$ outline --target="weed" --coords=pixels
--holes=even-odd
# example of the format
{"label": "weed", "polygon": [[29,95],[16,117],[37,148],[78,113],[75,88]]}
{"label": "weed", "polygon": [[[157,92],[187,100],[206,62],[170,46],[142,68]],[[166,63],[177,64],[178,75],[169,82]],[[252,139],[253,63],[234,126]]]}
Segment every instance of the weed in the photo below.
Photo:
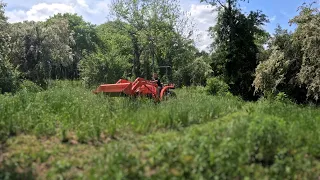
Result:
{"label": "weed", "polygon": [[22,91],[14,95],[0,95],[0,141],[4,142],[6,147],[0,161],[0,178],[17,179],[24,177],[31,179],[54,179],[58,178],[73,179],[253,179],[317,179],[320,175],[320,110],[314,106],[303,106],[284,101],[261,100],[257,102],[245,102],[234,96],[217,96],[207,95],[202,91],[198,93],[198,88],[185,88],[176,90],[178,97],[156,104],[146,99],[130,99],[122,97],[110,97],[93,94],[78,83],[60,81],[51,83],[49,90],[33,92]]}

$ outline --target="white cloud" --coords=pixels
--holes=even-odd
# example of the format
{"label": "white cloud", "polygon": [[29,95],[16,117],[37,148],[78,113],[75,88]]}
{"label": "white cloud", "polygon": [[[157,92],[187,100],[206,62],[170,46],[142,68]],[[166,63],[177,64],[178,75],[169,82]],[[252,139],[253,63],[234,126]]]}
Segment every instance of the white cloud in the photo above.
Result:
{"label": "white cloud", "polygon": [[107,13],[110,0],[99,0],[92,2],[93,1],[79,0],[43,0],[42,3],[37,3],[38,1],[31,0],[28,8],[26,4],[22,5],[24,6],[19,6],[19,2],[22,3],[22,0],[12,0],[14,1],[7,3],[13,7],[19,7],[17,8],[11,8],[6,11],[6,15],[11,23],[27,20],[39,21],[43,21],[57,13],[76,13],[83,16],[85,20],[96,24],[100,24],[106,21],[105,17]]}
{"label": "white cloud", "polygon": [[89,8],[89,7],[86,2],[85,0],[77,0],[77,3],[81,6],[85,8]]}
{"label": "white cloud", "polygon": [[[88,21],[95,24],[101,24],[107,21],[107,17],[109,10],[111,0],[40,0],[4,0],[8,5],[6,12],[10,22],[18,22],[26,20],[43,21],[57,13],[76,13],[79,15],[83,16],[84,20]],[[196,46],[201,50],[208,50],[208,46],[213,42],[208,33],[209,27],[214,26],[216,23],[217,12],[213,12],[214,7],[204,4],[200,4],[198,0],[191,0],[189,1],[181,1],[181,6],[182,4],[184,10],[189,12],[191,19],[195,25],[195,32],[192,38],[196,41]]]}
{"label": "white cloud", "polygon": [[217,15],[218,15],[214,7],[210,5],[200,4],[192,4],[190,8],[190,11],[192,20],[194,20],[196,28],[196,34],[193,38],[195,39],[196,45],[200,50],[208,50],[210,45],[212,42],[212,40],[209,34],[208,29],[216,24],[217,20],[216,19]]}
{"label": "white cloud", "polygon": [[56,3],[52,4],[41,3],[36,5],[35,5],[29,10],[25,11],[21,10],[16,10],[10,11],[6,14],[9,18],[9,22],[17,22],[26,20],[39,21],[43,21],[47,19],[50,16],[54,14],[61,13],[65,13],[69,12],[70,13],[74,13],[75,11],[75,9],[71,6],[64,4],[60,4]]}
{"label": "white cloud", "polygon": [[[94,5],[90,7],[85,0],[77,0],[76,3],[75,8],[80,12],[91,14],[97,14],[101,12],[101,8],[99,6],[95,5]],[[100,4],[101,4],[101,2],[97,2]]]}

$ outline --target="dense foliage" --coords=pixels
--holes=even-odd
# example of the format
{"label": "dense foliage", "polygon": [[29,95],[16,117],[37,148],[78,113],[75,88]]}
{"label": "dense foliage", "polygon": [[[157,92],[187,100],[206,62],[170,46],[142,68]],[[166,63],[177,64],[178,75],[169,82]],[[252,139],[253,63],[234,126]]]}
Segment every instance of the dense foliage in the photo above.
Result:
{"label": "dense foliage", "polygon": [[[251,12],[246,16],[237,6],[237,1],[228,0],[226,5],[220,4],[220,9],[217,24],[213,27],[210,30],[214,39],[212,46],[214,50],[212,55],[213,61],[212,65],[216,71],[215,75],[223,76],[225,80],[230,86],[230,90],[233,94],[241,96],[248,100],[254,99],[254,90],[251,85],[254,79],[253,75],[258,64],[258,59],[257,55],[259,51],[258,45],[256,43],[256,36],[262,36],[266,32],[259,27],[263,25],[267,22],[266,16],[259,11],[255,12]],[[211,3],[217,4],[215,0]]]}
{"label": "dense foliage", "polygon": [[228,93],[230,88],[229,88],[228,84],[227,84],[222,80],[218,78],[214,78],[216,77],[207,79],[206,88],[207,93],[213,95],[219,95],[223,96],[227,94]]}
{"label": "dense foliage", "polygon": [[319,9],[310,5],[303,5],[300,9],[300,13],[289,22],[297,24],[297,29],[293,32],[289,32],[279,26],[271,37],[262,27],[268,22],[268,18],[260,11],[253,11],[246,13],[241,9],[240,0],[200,0],[216,7],[218,14],[216,26],[208,28],[213,40],[210,52],[201,52],[195,47],[194,42],[191,38],[194,34],[192,23],[184,13],[176,0],[114,0],[111,7],[111,20],[98,26],[84,21],[82,17],[75,14],[57,14],[43,22],[36,22],[28,21],[16,23],[8,23],[4,10],[5,4],[1,3],[0,11],[1,35],[0,88],[2,93],[9,92],[16,92],[24,80],[32,81],[44,89],[48,87],[50,80],[60,79],[83,80],[84,84],[90,87],[103,83],[115,83],[119,78],[134,79],[141,76],[149,80],[153,72],[158,72],[162,82],[173,82],[179,87],[192,85],[199,86],[206,85],[207,79],[213,77],[218,77],[227,83],[231,93],[241,97],[246,100],[257,100],[260,96],[274,97],[281,92],[285,93],[291,99],[300,103],[305,103],[310,101],[317,102],[320,94],[319,65]]}
{"label": "dense foliage", "polygon": [[279,92],[285,92],[294,100],[298,102],[305,102],[308,100],[318,101],[320,93],[319,75],[320,69],[319,65],[320,59],[319,60],[320,54],[319,48],[320,30],[318,24],[320,24],[320,10],[309,5],[301,6],[300,14],[291,20],[292,23],[296,23],[298,27],[296,31],[292,33],[289,33],[279,27],[271,43],[271,54],[269,58],[258,66],[256,72],[256,76],[254,84],[257,90],[261,90],[265,94],[275,94]]}
{"label": "dense foliage", "polygon": [[2,93],[14,91],[16,90],[18,85],[19,73],[10,61],[9,56],[9,42],[8,44],[9,39],[10,39],[8,26],[7,19],[4,14],[4,10],[5,4],[3,4],[0,0],[0,92]]}
{"label": "dense foliage", "polygon": [[[211,52],[198,51],[192,38],[193,34],[192,21],[185,16],[177,0],[112,0],[111,13],[112,20],[99,25],[93,25],[76,14],[57,14],[42,22],[27,21],[9,24],[4,11],[5,4],[0,0],[0,179],[198,179],[316,179],[320,177],[320,109],[312,103],[320,102],[320,11],[312,5],[302,5],[299,14],[290,21],[298,26],[292,33],[279,26],[271,37],[262,27],[269,20],[261,11],[245,13],[239,5],[241,0],[199,0],[215,6],[218,13],[217,24],[209,29],[213,40]],[[93,94],[90,90],[101,83],[114,83],[120,78],[133,80],[137,77],[151,78],[152,72],[158,72],[162,82],[174,82],[178,88],[174,90],[177,97],[156,103],[144,98],[111,97]],[[244,100],[258,100],[250,103]]]}
{"label": "dense foliage", "polygon": [[185,88],[176,90],[178,97],[158,104],[143,99],[134,101],[125,98],[111,98],[103,96],[97,96],[80,86],[79,82],[55,82],[48,90],[39,93],[24,90],[15,95],[0,95],[0,141],[4,141],[4,151],[0,148],[0,179],[147,179],[283,179],[317,179],[320,174],[319,148],[320,142],[320,113],[319,108],[309,106],[305,107],[286,102],[281,99],[274,101],[262,100],[253,103],[247,102],[232,96],[212,96],[193,88]]}

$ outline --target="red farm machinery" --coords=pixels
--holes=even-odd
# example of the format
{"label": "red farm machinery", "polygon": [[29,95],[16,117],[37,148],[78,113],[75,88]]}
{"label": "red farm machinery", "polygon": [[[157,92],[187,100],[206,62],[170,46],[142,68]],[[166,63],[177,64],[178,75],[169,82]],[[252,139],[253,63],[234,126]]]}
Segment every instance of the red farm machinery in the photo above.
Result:
{"label": "red farm machinery", "polygon": [[94,92],[95,94],[100,93],[108,94],[111,96],[119,96],[142,97],[148,97],[153,99],[157,102],[164,100],[171,96],[175,96],[174,92],[169,90],[175,89],[175,85],[173,84],[163,84],[162,88],[158,91],[158,85],[152,81],[146,80],[143,78],[137,78],[135,81],[131,82],[127,80],[123,79],[120,79],[119,81],[114,84],[103,84],[98,87]]}

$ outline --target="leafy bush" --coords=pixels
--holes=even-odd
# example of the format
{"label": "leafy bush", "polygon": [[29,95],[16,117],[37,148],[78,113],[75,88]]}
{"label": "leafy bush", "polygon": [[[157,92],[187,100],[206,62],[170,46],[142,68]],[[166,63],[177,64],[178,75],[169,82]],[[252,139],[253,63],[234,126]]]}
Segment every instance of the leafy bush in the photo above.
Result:
{"label": "leafy bush", "polygon": [[122,60],[122,59],[116,56],[113,56],[109,54],[105,54],[100,52],[92,54],[86,56],[86,58],[80,61],[80,74],[86,85],[90,87],[90,86],[97,85],[101,83],[115,83],[119,78],[123,78],[128,67],[128,63],[123,61]]}
{"label": "leafy bush", "polygon": [[279,51],[277,47],[273,47],[272,49],[272,53],[268,60],[261,62],[256,69],[256,77],[254,81],[254,84],[257,92],[258,88],[260,90],[266,95],[272,93],[276,91],[278,86],[284,81],[286,73],[288,69],[289,63],[289,61],[285,59],[284,54],[283,52]]}
{"label": "leafy bush", "polygon": [[270,51],[271,55],[267,60],[261,61],[256,70],[256,76],[254,81],[255,89],[263,92],[263,94],[271,94],[278,91],[284,92],[291,98],[299,102],[304,103],[311,101],[316,102],[320,97],[320,72],[319,59],[320,49],[318,45],[320,43],[315,39],[319,39],[320,33],[319,27],[314,25],[320,23],[320,10],[311,6],[306,4],[299,8],[301,9],[299,15],[293,18],[291,22],[297,24],[297,29],[294,33],[290,34],[286,31],[284,31],[280,28],[276,29],[275,37],[271,44],[272,45]]}
{"label": "leafy bush", "polygon": [[20,73],[16,70],[10,62],[4,59],[3,60],[1,54],[0,57],[0,93],[13,92],[14,92],[18,89],[19,81],[19,77]]}
{"label": "leafy bush", "polygon": [[20,90],[23,90],[29,92],[39,92],[43,90],[43,88],[42,88],[35,83],[31,81],[27,80],[24,80],[20,85]]}
{"label": "leafy bush", "polygon": [[247,140],[248,144],[247,145],[249,148],[251,157],[251,161],[256,162],[260,162],[266,165],[272,164],[275,160],[275,156],[277,152],[277,148],[285,143],[285,122],[280,118],[275,117],[271,116],[264,116],[266,115],[261,116],[257,115],[253,119],[249,125],[247,132]]}
{"label": "leafy bush", "polygon": [[307,89],[307,94],[308,98],[313,99],[317,101],[320,99],[320,68],[319,64],[320,58],[320,51],[319,44],[320,30],[319,26],[314,26],[320,24],[320,10],[317,6],[313,7],[314,4],[309,5],[305,3],[300,9],[300,14],[292,19],[290,23],[294,23],[297,25],[297,29],[294,34],[293,40],[300,43],[302,50],[303,54],[302,59],[302,63],[300,71],[297,75],[301,85],[305,85]]}
{"label": "leafy bush", "polygon": [[18,79],[20,74],[16,68],[11,62],[9,56],[9,43],[8,43],[10,39],[9,33],[7,32],[11,31],[8,29],[9,25],[7,22],[7,18],[5,15],[4,9],[6,5],[1,0],[0,2],[0,32],[1,36],[0,41],[0,93],[13,92],[18,89]]}
{"label": "leafy bush", "polygon": [[260,98],[261,101],[266,100],[270,102],[274,102],[275,101],[288,104],[293,103],[294,103],[294,100],[288,95],[286,94],[288,93],[282,92],[273,93],[269,92],[271,93],[265,93],[263,97]]}
{"label": "leafy bush", "polygon": [[276,96],[275,98],[276,100],[281,102],[290,103],[291,101],[289,97],[286,93],[282,92],[279,92]]}
{"label": "leafy bush", "polygon": [[211,78],[207,79],[207,83],[206,88],[207,93],[211,94],[212,95],[227,95],[229,91],[229,87],[225,82],[218,78],[214,77],[215,78]]}
{"label": "leafy bush", "polygon": [[208,77],[210,76],[213,71],[212,70],[210,65],[204,57],[201,57],[197,58],[191,63],[189,67],[191,76],[191,81],[193,85],[203,85]]}

